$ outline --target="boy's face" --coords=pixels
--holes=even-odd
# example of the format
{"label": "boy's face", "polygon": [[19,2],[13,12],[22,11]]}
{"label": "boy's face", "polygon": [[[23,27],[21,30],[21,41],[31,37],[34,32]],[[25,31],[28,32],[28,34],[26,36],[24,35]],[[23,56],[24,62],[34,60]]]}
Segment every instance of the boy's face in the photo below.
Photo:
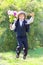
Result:
{"label": "boy's face", "polygon": [[24,14],[19,14],[19,19],[24,20],[25,16]]}

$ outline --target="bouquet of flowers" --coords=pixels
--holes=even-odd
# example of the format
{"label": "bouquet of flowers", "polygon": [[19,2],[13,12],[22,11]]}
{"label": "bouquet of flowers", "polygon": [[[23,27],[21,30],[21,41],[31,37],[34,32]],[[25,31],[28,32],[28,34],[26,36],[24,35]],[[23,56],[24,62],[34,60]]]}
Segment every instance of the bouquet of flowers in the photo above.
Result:
{"label": "bouquet of flowers", "polygon": [[8,10],[8,13],[7,11],[9,18],[9,22],[12,23],[13,23],[16,18],[17,14],[17,11],[14,11]]}

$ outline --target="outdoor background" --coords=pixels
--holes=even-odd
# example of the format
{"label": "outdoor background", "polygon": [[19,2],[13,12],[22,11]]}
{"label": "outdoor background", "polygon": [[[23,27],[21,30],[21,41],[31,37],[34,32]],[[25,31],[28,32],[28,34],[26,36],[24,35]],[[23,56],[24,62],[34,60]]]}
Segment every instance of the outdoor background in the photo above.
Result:
{"label": "outdoor background", "polygon": [[[43,0],[0,0],[0,63],[3,63],[1,64],[4,65],[20,65],[18,64],[23,65],[28,65],[28,64],[31,65],[37,65],[35,64],[39,65],[43,65]],[[7,12],[9,9],[12,10],[16,11],[14,10],[18,11],[23,10],[28,13],[34,12],[35,14],[34,21],[30,26],[30,30],[28,34],[27,32],[28,39],[28,43],[29,51],[28,55],[31,55],[29,56],[28,57],[26,61],[25,61],[21,59],[16,59],[15,61],[14,57],[16,56],[15,51],[17,45],[16,34],[15,32],[10,30],[9,25],[10,24],[9,19]],[[3,64],[4,62],[7,64]],[[26,63],[27,61],[27,64]]]}

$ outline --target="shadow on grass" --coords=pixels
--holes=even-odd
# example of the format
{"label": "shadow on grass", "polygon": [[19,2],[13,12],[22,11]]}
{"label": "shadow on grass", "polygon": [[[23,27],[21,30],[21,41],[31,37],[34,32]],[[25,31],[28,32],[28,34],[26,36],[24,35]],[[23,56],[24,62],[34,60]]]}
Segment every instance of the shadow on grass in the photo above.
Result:
{"label": "shadow on grass", "polygon": [[43,57],[43,47],[39,47],[41,48],[37,48],[34,50],[29,50],[28,53],[29,55],[27,56],[31,57],[35,57],[35,58],[39,57]]}

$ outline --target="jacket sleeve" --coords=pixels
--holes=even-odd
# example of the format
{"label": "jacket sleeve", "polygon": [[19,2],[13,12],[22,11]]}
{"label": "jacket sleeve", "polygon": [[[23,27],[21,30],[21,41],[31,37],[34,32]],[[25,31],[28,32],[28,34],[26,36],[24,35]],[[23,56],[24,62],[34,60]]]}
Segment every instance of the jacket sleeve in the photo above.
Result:
{"label": "jacket sleeve", "polygon": [[25,24],[29,24],[33,23],[34,17],[29,18],[31,19],[26,19],[27,23]]}
{"label": "jacket sleeve", "polygon": [[16,28],[15,23],[15,22],[11,25],[13,26],[9,28],[12,30],[15,30],[15,26]]}

